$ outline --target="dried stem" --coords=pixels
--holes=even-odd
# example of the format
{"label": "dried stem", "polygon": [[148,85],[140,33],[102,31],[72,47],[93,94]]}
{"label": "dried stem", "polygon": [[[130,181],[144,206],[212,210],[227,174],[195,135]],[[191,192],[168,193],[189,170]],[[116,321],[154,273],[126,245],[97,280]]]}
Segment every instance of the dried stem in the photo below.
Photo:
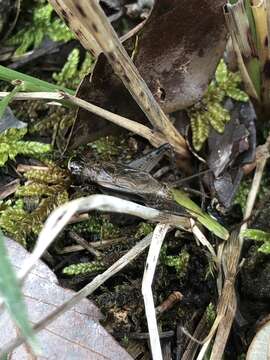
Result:
{"label": "dried stem", "polygon": [[145,310],[147,321],[150,340],[151,349],[153,360],[162,360],[162,354],[157,323],[153,296],[152,289],[152,284],[159,255],[162,244],[167,233],[169,229],[169,224],[158,224],[155,228],[146,263],[145,268],[142,284],[142,292],[144,300]]}
{"label": "dried stem", "polygon": [[228,29],[231,35],[239,64],[239,68],[243,76],[243,80],[247,86],[247,91],[249,91],[249,95],[257,99],[260,99],[260,80],[261,76],[260,71],[260,65],[254,37],[254,31],[249,22],[248,17],[243,0],[239,0],[234,4],[226,4],[224,8],[226,22],[227,22]]}
{"label": "dried stem", "polygon": [[68,19],[68,18],[72,16],[68,7],[67,5],[66,7],[65,1],[59,0],[49,0],[49,1],[54,8],[57,13],[68,25],[77,38],[81,43],[83,47],[89,51],[93,56],[97,58],[98,56],[102,51],[95,39],[91,33],[88,33],[87,36],[83,36],[87,33],[87,29],[85,29],[83,25],[75,19],[72,22],[68,23]]}
{"label": "dried stem", "polygon": [[[134,121],[113,113],[90,103],[86,101],[73,96],[66,93],[48,92],[37,92],[25,93],[21,92],[14,96],[13,100],[18,100],[37,99],[61,101],[65,100],[74,105],[78,106],[99,116],[140,136],[148,140],[154,147],[158,147],[166,143],[167,143],[166,139],[161,133],[154,131],[146,126]],[[0,92],[0,98],[7,96],[10,92]]]}
{"label": "dried stem", "polygon": [[[96,41],[109,61],[115,72],[120,78],[135,100],[147,117],[153,126],[165,136],[168,143],[172,145],[177,153],[184,157],[188,157],[189,153],[187,149],[185,140],[175,128],[154,98],[148,87],[122,45],[117,35],[108,21],[104,13],[96,1],[74,0],[62,0],[55,9],[60,11],[59,7],[63,6],[64,16],[68,24],[77,35],[84,46],[89,50],[85,40],[91,35],[95,37]],[[51,1],[54,7],[55,2]]]}
{"label": "dried stem", "polygon": [[[224,351],[236,311],[237,304],[234,286],[240,257],[243,244],[243,237],[241,236],[241,232],[246,229],[247,225],[245,221],[240,230],[240,234],[236,231],[233,232],[230,237],[229,242],[225,244],[223,256],[223,268],[225,275],[225,280],[221,296],[220,297],[217,312],[217,318],[219,317],[218,329],[212,351],[210,360],[220,360]],[[263,173],[267,160],[270,156],[269,152],[270,144],[270,136],[269,134],[265,144],[259,147],[257,151],[257,165],[250,191],[248,196],[244,219],[248,219],[251,215],[259,189]]]}
{"label": "dried stem", "polygon": [[72,230],[68,233],[70,237],[86,250],[90,252],[93,255],[98,258],[99,257],[102,255],[101,252],[100,252],[92,247],[92,244],[90,244],[83,238],[75,232]]}

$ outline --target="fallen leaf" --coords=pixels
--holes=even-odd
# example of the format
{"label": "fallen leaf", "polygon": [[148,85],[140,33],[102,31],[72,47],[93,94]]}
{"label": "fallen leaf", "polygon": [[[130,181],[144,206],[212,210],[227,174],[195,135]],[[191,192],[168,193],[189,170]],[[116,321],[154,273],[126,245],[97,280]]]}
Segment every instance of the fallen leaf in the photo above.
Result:
{"label": "fallen leaf", "polygon": [[6,309],[18,328],[25,338],[33,351],[37,354],[39,347],[27,314],[26,307],[24,302],[22,293],[17,279],[16,274],[12,265],[9,257],[7,253],[6,247],[4,243],[4,236],[1,230],[0,233],[0,259],[1,263],[0,280],[0,294],[3,299]]}
{"label": "fallen leaf", "polygon": [[[217,64],[224,51],[227,33],[222,12],[222,7],[225,1],[219,0],[212,2],[205,0],[199,2],[195,0],[160,0],[155,2],[153,9],[142,30],[131,39],[127,40],[124,44],[129,54],[133,54],[134,63],[155,97],[165,112],[170,113],[188,107],[200,99],[206,90],[209,82],[214,74]],[[104,55],[100,55],[94,68],[92,76],[87,76],[79,87],[77,93],[79,97],[101,107],[136,121],[146,123],[147,121],[144,115],[122,83],[112,70]],[[80,109],[77,117],[71,142],[72,147],[91,141],[114,131],[119,128],[98,117]]]}
{"label": "fallen leaf", "polygon": [[[58,318],[43,330],[37,333],[37,337],[43,354],[39,359],[93,359],[97,360],[112,359],[120,359],[125,360],[132,359],[128,354],[111,336],[99,323],[102,315],[97,307],[89,299],[85,299]],[[40,260],[28,276],[22,289],[30,320],[35,324],[64,302],[73,296],[74,292],[59,286],[56,278],[52,271]],[[17,272],[30,254],[20,245],[16,242],[6,238],[5,243],[12,263]],[[0,314],[0,347],[2,347],[17,335],[17,331],[6,311]],[[22,345],[13,351],[9,358],[13,360],[32,359],[27,347]]]}
{"label": "fallen leaf", "polygon": [[256,334],[252,341],[250,345],[247,353],[246,360],[268,360],[270,355],[270,321],[269,321],[263,326],[262,326]]}
{"label": "fallen leaf", "polygon": [[231,120],[226,124],[223,134],[219,134],[214,130],[212,130],[208,139],[208,150],[207,163],[212,172],[210,175],[204,176],[204,182],[210,190],[213,197],[217,198],[220,204],[226,208],[230,208],[243,176],[244,175],[243,166],[254,161],[256,154],[256,129],[255,125],[256,119],[256,115],[253,107],[250,102],[245,103],[228,101],[224,104],[230,112]]}
{"label": "fallen leaf", "polygon": [[27,127],[27,123],[21,121],[17,119],[10,108],[11,107],[7,107],[2,118],[1,117],[0,126],[0,133],[1,133],[11,128],[16,128],[18,129]]}

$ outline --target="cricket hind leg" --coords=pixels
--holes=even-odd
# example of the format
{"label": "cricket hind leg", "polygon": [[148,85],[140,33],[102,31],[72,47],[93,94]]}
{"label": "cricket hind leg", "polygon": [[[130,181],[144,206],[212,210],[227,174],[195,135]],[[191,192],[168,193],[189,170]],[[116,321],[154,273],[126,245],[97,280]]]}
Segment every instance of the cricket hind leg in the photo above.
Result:
{"label": "cricket hind leg", "polygon": [[174,152],[170,144],[167,143],[162,145],[156,149],[152,150],[143,156],[139,158],[128,163],[128,166],[138,170],[149,172],[151,172],[158,163],[167,155],[169,156],[173,172],[176,174],[176,164]]}

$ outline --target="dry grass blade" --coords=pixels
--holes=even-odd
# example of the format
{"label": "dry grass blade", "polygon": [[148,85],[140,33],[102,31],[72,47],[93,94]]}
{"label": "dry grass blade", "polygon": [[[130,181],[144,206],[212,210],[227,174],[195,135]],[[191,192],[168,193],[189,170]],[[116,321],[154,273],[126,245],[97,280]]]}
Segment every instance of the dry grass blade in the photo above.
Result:
{"label": "dry grass blade", "polygon": [[248,19],[244,3],[244,0],[238,0],[234,5],[227,3],[224,9],[227,25],[233,41],[239,63],[240,64],[239,69],[243,75],[243,79],[248,85],[246,90],[249,91],[249,95],[257,99],[261,98],[260,97],[261,84],[260,63],[258,57],[257,47],[255,43],[256,40],[253,35],[253,29]]}
{"label": "dry grass blade", "polygon": [[239,69],[247,92],[251,97],[257,100],[259,100],[259,98],[255,88],[250,77],[245,65],[245,63],[238,44],[237,41],[235,34],[233,30],[234,26],[233,25],[233,19],[232,15],[230,11],[229,12],[226,6],[224,8],[224,14],[228,29],[230,33],[234,50],[235,50],[237,60]]}
{"label": "dry grass blade", "polygon": [[[85,34],[87,30],[83,27],[83,25],[77,22],[71,22],[69,25],[70,28],[76,36],[81,43],[83,47],[87,49],[94,57],[98,57],[98,56],[102,51],[96,41],[94,37],[90,34],[89,33],[87,37],[83,35]],[[69,9],[62,0],[49,0],[49,1],[54,8],[57,13],[63,20],[67,22],[68,17],[71,16]]]}
{"label": "dry grass blade", "polygon": [[167,233],[169,229],[169,224],[158,224],[155,228],[146,263],[145,268],[142,284],[142,292],[144,300],[146,317],[147,319],[148,328],[150,339],[151,349],[153,360],[162,360],[162,354],[157,323],[156,314],[153,296],[152,289],[152,284],[159,255],[162,244]]}
{"label": "dry grass blade", "polygon": [[[243,243],[243,239],[240,233],[247,228],[246,221],[241,227],[240,232],[236,231],[232,233],[228,242],[224,245],[223,260],[223,268],[225,275],[225,279],[224,284],[217,308],[217,318],[209,334],[214,335],[214,332],[217,328],[217,333],[213,347],[210,360],[217,360],[221,359],[229,336],[237,305],[234,287],[240,257]],[[244,218],[248,219],[251,215],[253,209],[260,185],[264,168],[269,157],[270,140],[270,136],[268,136],[266,143],[259,148],[259,156],[257,153],[257,165],[250,191],[248,197]],[[200,353],[203,354],[206,349],[204,346]]]}
{"label": "dry grass blade", "polygon": [[232,233],[228,242],[225,244],[223,256],[224,262],[223,266],[225,274],[225,279],[224,284],[217,308],[217,319],[220,319],[214,344],[212,350],[210,360],[217,360],[222,359],[223,354],[231,328],[232,324],[235,314],[237,305],[236,298],[235,290],[234,288],[238,265],[240,257],[241,249],[239,238],[239,230],[232,231]]}
{"label": "dry grass blade", "polygon": [[[67,24],[75,31],[77,31],[77,36],[82,40],[88,37],[92,34],[113,68],[115,72],[123,82],[137,103],[141,108],[153,126],[165,136],[168,143],[172,145],[177,153],[184,157],[189,156],[185,140],[175,128],[154,98],[151,92],[122,45],[117,35],[108,21],[104,13],[96,1],[84,1],[62,0],[60,6],[64,6]],[[79,27],[82,33],[78,32]],[[55,5],[53,0],[51,5]]]}
{"label": "dry grass blade", "polygon": [[[33,99],[62,101],[64,100],[69,102],[74,105],[78,106],[99,116],[136,134],[148,140],[154,147],[158,147],[162,145],[167,142],[166,139],[160,132],[154,131],[146,126],[139,123],[106,110],[99,107],[84,100],[80,99],[76,97],[63,92],[59,93],[41,92],[20,92],[14,96],[13,100],[22,100]],[[9,92],[0,92],[0,99],[10,94]]]}

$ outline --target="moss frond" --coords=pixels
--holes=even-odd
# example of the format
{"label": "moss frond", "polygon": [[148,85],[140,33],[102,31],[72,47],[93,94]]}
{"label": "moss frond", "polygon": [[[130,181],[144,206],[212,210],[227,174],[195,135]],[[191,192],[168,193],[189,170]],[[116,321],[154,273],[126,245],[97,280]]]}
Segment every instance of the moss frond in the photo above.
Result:
{"label": "moss frond", "polygon": [[49,4],[38,4],[34,10],[32,20],[27,27],[21,30],[10,39],[9,38],[8,44],[12,45],[17,46],[16,55],[21,55],[25,53],[28,49],[38,47],[46,36],[55,41],[69,41],[74,37],[68,28],[61,19],[53,16],[53,7]]}
{"label": "moss frond", "polygon": [[103,263],[102,262],[92,261],[94,262],[85,263],[73,264],[69,266],[64,268],[62,272],[67,275],[73,276],[74,275],[80,275],[88,273],[90,274],[99,272],[105,269],[105,267]]}
{"label": "moss frond", "polygon": [[185,276],[188,267],[190,256],[190,254],[186,251],[188,250],[182,249],[181,251],[178,255],[174,256],[170,255],[167,255],[167,247],[168,246],[164,245],[161,250],[160,257],[162,263],[167,266],[172,267],[174,268],[179,278],[181,278]]}
{"label": "moss frond", "polygon": [[[1,205],[0,212],[0,227],[9,235],[25,246],[26,246],[28,237],[31,235],[37,236],[42,228],[44,222],[52,211],[58,206],[68,201],[68,196],[67,189],[69,185],[69,179],[66,171],[54,165],[50,165],[48,170],[34,170],[28,171],[25,175],[26,178],[31,181],[18,188],[15,195],[20,198],[12,207],[9,203]],[[29,212],[24,209],[24,199],[31,197],[39,199],[36,207],[33,211]]]}
{"label": "moss frond", "polygon": [[148,223],[144,222],[140,222],[138,226],[135,234],[135,238],[138,239],[139,239],[146,236],[152,232],[153,230],[153,224]]}
{"label": "moss frond", "polygon": [[17,155],[20,154],[31,156],[47,153],[51,151],[51,146],[48,144],[43,144],[38,142],[30,141],[23,141],[22,139],[27,132],[27,128],[18,129],[12,128],[7,130],[0,134],[0,166],[2,166],[6,163],[8,159],[14,160]]}
{"label": "moss frond", "polygon": [[[27,213],[24,209],[20,208],[18,208],[15,206],[9,206],[4,210],[0,211],[0,226],[4,231],[5,232],[10,235],[16,240],[24,246],[26,246],[26,235],[29,229],[29,223],[24,221],[27,215]],[[17,225],[22,223],[23,221],[24,225],[18,227]]]}
{"label": "moss frond", "polygon": [[110,222],[106,217],[106,215],[101,214],[97,214],[94,216],[92,216],[86,221],[72,225],[72,229],[76,232],[84,237],[84,236],[88,236],[90,234],[97,234],[99,235],[101,239],[112,239],[118,237],[120,234],[120,229],[115,225]]}
{"label": "moss frond", "polygon": [[80,68],[79,66],[80,58],[79,50],[76,48],[71,51],[68,57],[67,61],[60,72],[53,74],[53,79],[56,81],[57,85],[63,86],[74,89],[78,86],[83,77],[89,73],[93,65],[94,61],[93,57],[88,54],[85,55],[85,58]]}
{"label": "moss frond", "polygon": [[223,102],[226,96],[238,101],[248,101],[248,97],[246,93],[238,88],[241,82],[241,78],[239,74],[230,72],[227,67],[223,59],[222,58],[217,68],[214,81],[209,85],[207,92],[201,101],[189,109],[188,112],[190,118],[192,134],[192,140],[195,151],[200,151],[203,145],[207,139],[212,128],[219,133],[223,133],[226,123],[230,121],[230,114],[223,106]]}

